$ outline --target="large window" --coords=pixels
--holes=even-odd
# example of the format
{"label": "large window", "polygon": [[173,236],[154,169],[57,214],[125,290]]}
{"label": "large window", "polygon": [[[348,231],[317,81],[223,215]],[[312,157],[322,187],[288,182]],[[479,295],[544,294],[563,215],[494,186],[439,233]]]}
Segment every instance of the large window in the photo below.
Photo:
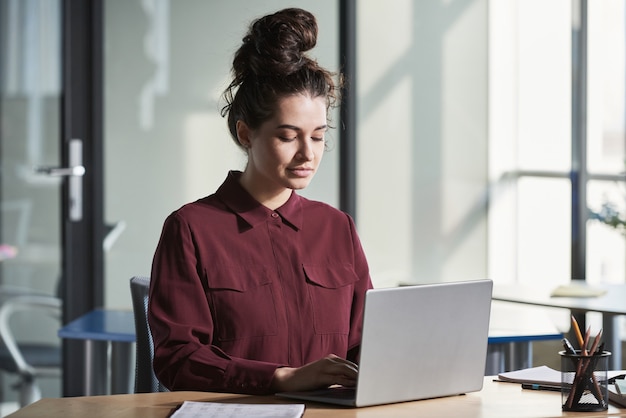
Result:
{"label": "large window", "polygon": [[490,74],[489,147],[489,168],[492,193],[489,205],[489,276],[498,282],[519,282],[531,284],[556,284],[569,281],[571,277],[571,216],[572,188],[570,180],[572,165],[572,17],[570,0],[544,2],[537,0],[490,2],[489,70]]}
{"label": "large window", "polygon": [[[593,212],[606,220],[616,214],[623,222],[626,211],[626,189],[625,185],[626,155],[626,83],[626,1],[589,1],[588,28],[587,164],[590,179],[587,190],[588,205]],[[591,221],[588,225],[587,236],[587,281],[594,282],[621,283],[626,279],[626,251],[625,228],[621,227],[616,228],[607,226],[606,222]]]}
{"label": "large window", "polygon": [[[417,2],[400,0],[382,5],[374,0],[358,2],[358,224],[370,262],[375,285],[386,286],[406,282],[444,281],[489,277],[500,283],[515,282],[553,286],[578,278],[592,283],[625,281],[626,249],[624,233],[596,219],[615,208],[623,221],[626,199],[624,183],[625,146],[625,1],[526,0],[450,2],[443,1]],[[395,22],[384,31],[370,31],[371,23],[382,19]]]}
{"label": "large window", "polygon": [[[623,1],[572,2],[568,0],[546,2],[532,1],[492,2],[490,21],[490,178],[497,192],[490,203],[490,243],[489,272],[494,279],[530,283],[555,284],[573,279],[585,279],[591,283],[625,282],[625,260],[624,234],[593,218],[606,215],[606,205],[623,213],[626,197],[624,193],[625,131],[624,106],[625,14]],[[580,204],[583,229],[582,234],[576,232],[576,220],[572,218],[572,205]],[[577,252],[573,241],[581,236],[583,252]],[[572,179],[581,180],[581,194]],[[572,265],[583,265],[578,272]],[[583,111],[576,111],[577,102]]]}

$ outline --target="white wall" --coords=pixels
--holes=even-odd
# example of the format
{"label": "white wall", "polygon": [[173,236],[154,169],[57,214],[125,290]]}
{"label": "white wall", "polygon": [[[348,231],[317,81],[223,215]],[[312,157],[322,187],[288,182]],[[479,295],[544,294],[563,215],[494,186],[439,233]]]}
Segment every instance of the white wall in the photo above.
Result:
{"label": "white wall", "polygon": [[393,286],[401,282],[426,282],[473,279],[486,276],[487,92],[487,0],[455,1],[425,1],[397,0],[383,2],[368,0],[358,2],[358,112],[358,225],[370,263],[374,282],[379,286]]}
{"label": "white wall", "polygon": [[[486,268],[487,78],[487,0],[413,2],[409,0],[377,1],[358,1],[358,128],[358,183],[357,224],[368,256],[375,285],[381,287],[406,282],[460,280],[486,276]],[[134,274],[149,274],[151,260],[165,216],[182,204],[213,192],[231,168],[243,168],[246,159],[230,140],[224,120],[219,116],[219,95],[227,83],[231,59],[251,19],[293,4],[314,12],[320,23],[320,39],[314,53],[328,68],[338,69],[338,5],[336,1],[209,2],[198,0],[154,2],[163,9],[147,9],[145,1],[109,0],[106,4],[106,106],[105,110],[106,220],[112,224],[121,220],[127,226],[107,254],[106,275],[106,306],[130,306],[128,279]],[[338,135],[334,133],[334,148],[325,156],[324,166],[305,195],[338,205]]]}

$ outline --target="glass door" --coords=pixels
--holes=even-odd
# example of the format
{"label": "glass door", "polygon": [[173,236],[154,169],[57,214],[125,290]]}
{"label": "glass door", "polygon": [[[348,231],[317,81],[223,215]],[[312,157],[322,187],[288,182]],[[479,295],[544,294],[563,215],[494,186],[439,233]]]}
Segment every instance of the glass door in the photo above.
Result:
{"label": "glass door", "polygon": [[[61,274],[61,246],[60,201],[63,176],[51,176],[40,167],[61,167],[61,156],[59,151],[61,114],[61,21],[59,1],[19,1],[1,0],[0,5],[0,251],[0,303],[15,294],[40,294],[58,297]],[[19,325],[14,326],[17,339],[61,345],[55,334],[60,321],[31,314],[18,316]],[[3,403],[15,401],[18,393],[12,386],[17,378],[13,374],[1,373]],[[38,380],[44,396],[60,396],[60,377]]]}
{"label": "glass door", "polygon": [[[83,373],[84,351],[78,341],[59,341],[57,334],[59,326],[102,304],[103,241],[108,230],[102,222],[101,105],[101,36],[102,2],[98,0],[0,0],[0,285],[2,289],[32,294],[41,294],[62,299],[62,313],[53,323],[27,316],[17,327],[17,340],[46,342],[63,346],[62,379],[37,379],[44,396],[80,396],[85,385]],[[11,375],[0,372],[3,383],[2,402],[17,396]]]}
{"label": "glass door", "polygon": [[[0,228],[3,259],[0,263],[0,283],[24,286],[30,291],[60,296],[63,300],[63,324],[96,307],[130,309],[129,278],[134,275],[149,274],[151,259],[164,218],[180,205],[213,192],[231,169],[242,169],[246,159],[232,143],[224,119],[219,116],[219,95],[227,83],[232,56],[249,22],[269,11],[267,4],[239,0],[229,3],[199,2],[92,0],[0,0],[0,81],[2,90],[0,144],[0,197],[2,204]],[[297,5],[313,11],[323,29],[314,53],[326,67],[338,68],[337,8],[311,0],[300,0]],[[86,380],[83,371],[85,354],[80,341],[65,340],[63,344],[63,382],[56,381],[45,396],[81,396]],[[332,203],[337,203],[338,145],[336,141],[307,196]],[[272,10],[290,6],[290,1],[273,2]],[[37,337],[38,331],[28,324],[23,331]],[[56,343],[56,327],[47,327]]]}

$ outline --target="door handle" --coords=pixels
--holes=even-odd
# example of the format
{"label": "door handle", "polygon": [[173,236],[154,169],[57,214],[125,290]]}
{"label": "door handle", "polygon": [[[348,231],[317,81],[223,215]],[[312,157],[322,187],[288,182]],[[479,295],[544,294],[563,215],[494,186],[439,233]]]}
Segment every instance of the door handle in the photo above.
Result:
{"label": "door handle", "polygon": [[85,169],[82,165],[78,165],[73,167],[39,167],[35,168],[36,172],[50,176],[56,177],[65,176],[75,176],[82,177],[85,173]]}
{"label": "door handle", "polygon": [[56,167],[42,166],[35,169],[37,173],[45,174],[51,176],[78,176],[80,177],[84,175],[85,171],[84,166],[80,165],[79,166],[67,167]]}
{"label": "door handle", "polygon": [[69,206],[69,217],[70,221],[78,221],[82,220],[83,214],[83,198],[82,194],[83,188],[82,178],[86,171],[83,165],[83,157],[82,140],[78,139],[71,139],[68,144],[69,148],[68,152],[69,162],[69,167],[48,167],[44,166],[35,168],[35,172],[54,177],[68,176]]}

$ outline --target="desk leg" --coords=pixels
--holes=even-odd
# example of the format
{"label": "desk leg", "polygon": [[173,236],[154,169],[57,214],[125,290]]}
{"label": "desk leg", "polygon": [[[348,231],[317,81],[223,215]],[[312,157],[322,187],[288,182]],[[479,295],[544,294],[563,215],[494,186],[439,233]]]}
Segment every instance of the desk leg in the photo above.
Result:
{"label": "desk leg", "polygon": [[501,343],[488,345],[486,368],[485,375],[496,375],[500,373],[532,367],[532,341],[519,341],[517,342]]}
{"label": "desk leg", "polygon": [[505,353],[504,344],[496,343],[488,344],[486,364],[485,373],[486,376],[496,375],[500,373],[505,371]]}
{"label": "desk leg", "polygon": [[134,392],[134,365],[132,360],[133,344],[125,342],[112,342],[111,365],[111,394],[125,394]]}
{"label": "desk leg", "polygon": [[85,389],[85,395],[104,395],[108,394],[107,387],[107,344],[100,341],[85,340],[85,370],[84,368],[86,386]]}
{"label": "desk leg", "polygon": [[517,342],[513,342],[509,343],[508,351],[508,355],[507,368],[509,371],[514,370],[518,370],[527,368],[532,367],[532,343],[529,341],[526,342],[521,341]]}
{"label": "desk leg", "polygon": [[609,363],[609,368],[612,370],[622,370],[621,359],[622,355],[621,342],[621,336],[620,338],[618,315],[614,315],[605,313],[603,316],[603,339],[605,342],[605,349],[612,353]]}

